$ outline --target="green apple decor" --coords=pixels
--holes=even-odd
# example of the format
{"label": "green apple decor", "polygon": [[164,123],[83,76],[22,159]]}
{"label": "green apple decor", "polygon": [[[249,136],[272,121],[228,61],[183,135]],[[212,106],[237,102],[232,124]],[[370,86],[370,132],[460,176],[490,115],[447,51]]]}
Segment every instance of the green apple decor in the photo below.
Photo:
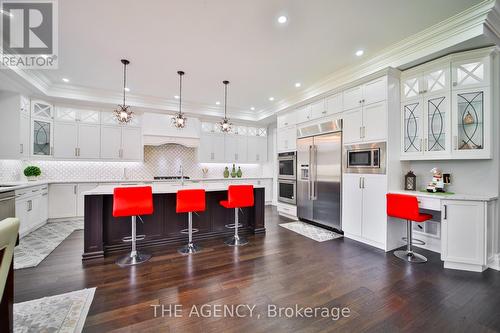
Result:
{"label": "green apple decor", "polygon": [[37,177],[41,175],[41,169],[37,166],[27,166],[24,170],[24,174],[27,178],[29,181],[33,181],[37,179]]}

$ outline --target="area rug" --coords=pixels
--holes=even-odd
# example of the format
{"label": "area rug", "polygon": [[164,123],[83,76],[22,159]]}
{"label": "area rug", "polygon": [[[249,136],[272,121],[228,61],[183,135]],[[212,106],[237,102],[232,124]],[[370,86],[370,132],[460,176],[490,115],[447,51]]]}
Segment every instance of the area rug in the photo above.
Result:
{"label": "area rug", "polygon": [[37,265],[41,262],[65,239],[75,230],[83,229],[83,220],[71,220],[73,221],[54,222],[48,223],[20,239],[20,244],[15,248],[14,255],[14,269],[19,269],[38,266]]}
{"label": "area rug", "polygon": [[299,221],[291,222],[287,223],[279,224],[280,226],[304,236],[314,240],[320,242],[331,240],[343,237],[343,236],[332,231],[328,230],[306,223]]}
{"label": "area rug", "polygon": [[95,293],[95,288],[91,288],[43,298],[25,302],[14,304],[14,332],[19,333],[44,332],[81,332],[83,328],[87,315]]}

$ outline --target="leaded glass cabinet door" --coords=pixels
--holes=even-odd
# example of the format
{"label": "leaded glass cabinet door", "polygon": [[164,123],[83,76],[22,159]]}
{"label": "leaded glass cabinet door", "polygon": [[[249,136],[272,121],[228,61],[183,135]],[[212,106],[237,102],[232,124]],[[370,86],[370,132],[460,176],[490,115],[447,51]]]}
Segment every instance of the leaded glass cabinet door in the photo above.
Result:
{"label": "leaded glass cabinet door", "polygon": [[454,133],[453,140],[453,155],[463,158],[491,158],[490,147],[491,134],[490,130],[491,126],[491,104],[490,87],[485,88],[458,90],[453,92],[453,103],[452,107],[453,117],[453,129]]}
{"label": "leaded glass cabinet door", "polygon": [[402,103],[402,111],[403,115],[402,120],[402,134],[403,138],[402,143],[402,157],[420,156],[422,153],[423,129],[423,114],[422,99],[416,99]]}
{"label": "leaded glass cabinet door", "polygon": [[32,146],[31,151],[33,156],[52,156],[53,152],[52,141],[53,143],[53,127],[54,107],[49,103],[38,100],[33,100],[31,104],[31,128],[32,136],[31,134]]}
{"label": "leaded glass cabinet door", "polygon": [[401,94],[403,102],[404,101],[419,97],[419,96],[422,92],[422,79],[421,73],[414,74],[416,75],[406,77],[402,79],[402,89]]}
{"label": "leaded glass cabinet door", "polygon": [[450,93],[429,95],[424,99],[425,117],[425,129],[423,145],[424,154],[429,157],[435,157],[444,158],[448,157],[451,152],[451,136],[450,138],[451,126],[450,99]]}

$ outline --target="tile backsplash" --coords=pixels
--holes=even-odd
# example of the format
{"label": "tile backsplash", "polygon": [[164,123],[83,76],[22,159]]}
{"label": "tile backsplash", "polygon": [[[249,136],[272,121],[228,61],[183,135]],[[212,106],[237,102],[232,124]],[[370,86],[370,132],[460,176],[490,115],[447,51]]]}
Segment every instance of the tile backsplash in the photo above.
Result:
{"label": "tile backsplash", "polygon": [[[155,176],[167,176],[178,175],[181,164],[184,171],[184,175],[193,178],[202,178],[202,166],[209,169],[207,177],[211,178],[222,177],[225,165],[231,167],[231,164],[202,164],[197,162],[197,149],[175,144],[169,144],[160,146],[144,146],[144,162],[65,161],[34,160],[30,161],[10,160],[0,160],[0,181],[20,181],[25,180],[23,170],[26,165],[38,165],[42,171],[41,179],[66,181],[64,180],[122,180],[126,179],[135,180],[151,180]],[[254,164],[243,164],[241,167],[243,171],[243,176],[252,177],[264,176],[265,166]]]}

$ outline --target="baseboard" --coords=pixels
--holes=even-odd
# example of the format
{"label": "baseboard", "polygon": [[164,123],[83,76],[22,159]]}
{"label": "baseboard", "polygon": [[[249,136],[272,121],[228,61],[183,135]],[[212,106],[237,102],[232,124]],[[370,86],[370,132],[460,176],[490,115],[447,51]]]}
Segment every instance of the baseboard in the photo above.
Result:
{"label": "baseboard", "polygon": [[344,230],[344,237],[363,243],[377,248],[382,250],[386,251],[385,248],[384,244],[367,239],[362,237],[347,233]]}
{"label": "baseboard", "polygon": [[68,217],[66,218],[49,218],[47,222],[50,223],[56,222],[55,223],[71,221],[82,221],[85,219],[82,217]]}
{"label": "baseboard", "polygon": [[475,264],[461,263],[446,261],[444,263],[444,268],[447,269],[461,270],[465,271],[478,272],[482,272],[488,268],[487,266],[479,265]]}
{"label": "baseboard", "polygon": [[26,230],[19,234],[19,237],[22,238],[27,235],[48,223],[48,220],[47,220],[33,226],[27,230]]}
{"label": "baseboard", "polygon": [[489,258],[488,263],[488,267],[494,269],[498,271],[500,271],[500,253],[497,253]]}

